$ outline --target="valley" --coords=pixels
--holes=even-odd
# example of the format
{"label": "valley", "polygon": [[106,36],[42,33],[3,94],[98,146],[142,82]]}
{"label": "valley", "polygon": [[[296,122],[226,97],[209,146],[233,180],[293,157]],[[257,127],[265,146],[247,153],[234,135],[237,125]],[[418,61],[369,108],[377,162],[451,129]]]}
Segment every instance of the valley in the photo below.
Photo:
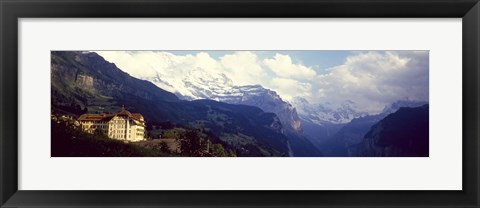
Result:
{"label": "valley", "polygon": [[[352,157],[377,156],[408,156],[413,153],[399,147],[403,144],[395,140],[388,149],[380,149],[386,144],[373,142],[384,136],[379,127],[388,120],[395,119],[400,110],[407,108],[416,109],[429,103],[422,101],[398,100],[387,105],[378,113],[369,112],[359,107],[358,103],[347,99],[336,105],[326,101],[315,104],[300,96],[284,98],[276,91],[258,84],[252,85],[237,85],[227,74],[217,71],[194,68],[187,73],[169,74],[175,71],[150,71],[150,76],[131,76],[127,70],[121,69],[95,52],[55,51],[51,53],[51,95],[52,117],[68,116],[75,119],[84,114],[110,114],[118,112],[125,107],[128,111],[137,112],[145,117],[146,129],[145,141],[139,142],[137,146],[163,152],[163,156],[216,156],[263,157]],[[184,145],[192,145],[191,141],[198,141],[195,151],[186,150],[180,151],[183,137]],[[427,134],[418,139],[423,146],[421,152],[425,152],[424,138],[428,136],[428,125],[414,131],[424,132],[427,127]],[[404,118],[402,122],[411,123],[417,119],[414,117]],[[410,145],[413,149],[418,148]]]}

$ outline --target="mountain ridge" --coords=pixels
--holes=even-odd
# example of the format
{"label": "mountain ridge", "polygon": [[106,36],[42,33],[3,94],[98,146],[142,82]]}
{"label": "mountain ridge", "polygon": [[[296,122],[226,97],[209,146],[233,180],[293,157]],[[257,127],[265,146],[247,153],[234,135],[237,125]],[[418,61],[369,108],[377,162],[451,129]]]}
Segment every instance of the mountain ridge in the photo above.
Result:
{"label": "mountain ridge", "polygon": [[374,115],[369,115],[353,119],[352,121],[344,126],[334,135],[322,144],[323,148],[320,148],[323,153],[330,156],[353,156],[358,154],[355,146],[362,142],[363,138],[368,131],[377,123],[386,117],[404,107],[408,107],[412,108],[428,104],[429,103],[418,101],[397,101],[385,107],[382,113]]}
{"label": "mountain ridge", "polygon": [[347,100],[337,107],[329,106],[328,103],[324,104],[312,104],[304,98],[298,97],[294,97],[291,101],[292,105],[295,106],[299,113],[300,117],[304,120],[318,125],[331,124],[345,124],[351,121],[352,119],[367,115],[369,114],[358,109],[353,101]]}
{"label": "mountain ridge", "polygon": [[[260,85],[244,85],[240,86],[234,85],[233,81],[223,73],[213,72],[196,68],[188,72],[186,76],[181,78],[175,77],[177,79],[168,81],[168,78],[162,79],[161,73],[157,71],[155,76],[148,77],[144,76],[138,78],[150,81],[158,86],[170,86],[177,87],[182,90],[174,92],[177,96],[185,100],[195,100],[208,99],[233,104],[238,104],[254,106],[259,108],[266,112],[275,113],[278,117],[283,127],[282,133],[292,140],[295,140],[290,142],[293,152],[297,152],[297,155],[321,155],[317,148],[308,140],[303,135],[303,131],[299,117],[295,108],[289,103],[285,101],[273,90],[267,89]],[[180,78],[181,82],[176,81]]]}
{"label": "mountain ridge", "polygon": [[[52,82],[51,88],[52,94],[52,113],[70,113],[78,115],[87,111],[92,113],[107,112],[116,112],[123,104],[132,111],[142,113],[147,121],[163,121],[177,123],[183,125],[201,125],[207,130],[211,132],[237,152],[239,156],[288,156],[289,149],[286,137],[280,133],[284,127],[278,122],[278,117],[274,114],[265,112],[259,108],[245,105],[235,105],[204,100],[188,101],[178,99],[174,94],[160,88],[150,82],[132,77],[104,59],[95,53],[70,52],[52,52],[51,74]],[[75,106],[75,111],[64,106]],[[241,143],[232,143],[233,139]]]}
{"label": "mountain ridge", "polygon": [[429,105],[426,104],[419,107],[401,107],[394,113],[390,114],[377,123],[366,133],[362,142],[358,147],[359,156],[380,157],[429,157]]}

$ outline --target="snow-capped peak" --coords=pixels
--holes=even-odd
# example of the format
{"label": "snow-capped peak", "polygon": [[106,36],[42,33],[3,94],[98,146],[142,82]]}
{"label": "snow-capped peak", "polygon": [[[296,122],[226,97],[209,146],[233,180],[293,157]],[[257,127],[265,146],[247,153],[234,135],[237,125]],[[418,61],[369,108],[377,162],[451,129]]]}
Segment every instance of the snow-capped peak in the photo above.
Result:
{"label": "snow-capped peak", "polygon": [[388,115],[389,114],[396,112],[399,108],[404,107],[416,107],[428,104],[428,102],[424,101],[418,101],[404,100],[401,100],[397,101],[392,103],[392,104],[385,106],[384,110],[383,108],[382,114]]}
{"label": "snow-capped peak", "polygon": [[342,103],[338,106],[335,106],[329,103],[312,104],[304,98],[296,97],[291,100],[291,104],[298,110],[299,116],[303,119],[317,124],[322,125],[326,123],[333,123],[337,124],[346,123],[350,122],[352,119],[367,115],[367,113],[359,110],[353,101],[347,100]]}

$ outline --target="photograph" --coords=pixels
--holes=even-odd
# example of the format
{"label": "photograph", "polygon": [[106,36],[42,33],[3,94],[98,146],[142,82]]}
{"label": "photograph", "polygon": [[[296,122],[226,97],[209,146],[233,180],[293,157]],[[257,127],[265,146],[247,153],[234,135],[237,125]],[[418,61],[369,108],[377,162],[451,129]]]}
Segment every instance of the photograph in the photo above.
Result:
{"label": "photograph", "polygon": [[51,110],[51,157],[429,157],[429,50],[154,50],[92,50],[88,51],[51,51]]}

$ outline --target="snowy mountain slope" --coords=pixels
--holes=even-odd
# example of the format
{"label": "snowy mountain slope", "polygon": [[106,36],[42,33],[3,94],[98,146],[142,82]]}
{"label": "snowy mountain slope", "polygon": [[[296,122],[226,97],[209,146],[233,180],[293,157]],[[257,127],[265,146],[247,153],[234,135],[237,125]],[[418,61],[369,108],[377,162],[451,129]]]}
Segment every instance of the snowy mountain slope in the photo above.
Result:
{"label": "snowy mountain slope", "polygon": [[238,104],[249,105],[258,107],[266,112],[271,112],[277,114],[282,124],[285,131],[296,133],[302,133],[301,124],[295,108],[284,100],[274,91],[261,87],[263,86],[257,85],[235,86],[232,81],[223,73],[209,71],[198,68],[190,71],[185,76],[180,78],[180,82],[178,81],[179,77],[173,76],[162,76],[160,72],[155,76],[147,77],[141,77],[141,79],[148,80],[162,88],[170,89],[181,98],[187,100],[207,99],[234,104]]}
{"label": "snowy mountain slope", "polygon": [[323,104],[313,104],[309,103],[306,99],[299,97],[295,97],[291,102],[293,106],[295,106],[297,110],[299,115],[302,119],[315,124],[319,125],[323,125],[327,123],[334,124],[344,124],[350,122],[352,119],[368,115],[366,112],[359,111],[355,105],[355,103],[351,101],[346,101],[339,106],[335,107],[327,103]]}
{"label": "snowy mountain slope", "polygon": [[[208,99],[233,104],[239,104],[253,106],[257,107],[266,112],[276,113],[281,123],[282,133],[289,138],[288,144],[295,156],[309,156],[313,155],[320,156],[321,154],[315,146],[303,136],[303,132],[300,119],[294,107],[290,104],[282,99],[275,91],[267,89],[259,85],[251,85],[237,86],[223,73],[213,71],[209,71],[201,69],[193,69],[178,81],[179,77],[171,76],[161,76],[159,72],[155,77],[143,77],[140,79],[148,80],[160,87],[172,88],[172,92],[182,99],[189,100]],[[170,81],[169,77],[176,77]]]}

